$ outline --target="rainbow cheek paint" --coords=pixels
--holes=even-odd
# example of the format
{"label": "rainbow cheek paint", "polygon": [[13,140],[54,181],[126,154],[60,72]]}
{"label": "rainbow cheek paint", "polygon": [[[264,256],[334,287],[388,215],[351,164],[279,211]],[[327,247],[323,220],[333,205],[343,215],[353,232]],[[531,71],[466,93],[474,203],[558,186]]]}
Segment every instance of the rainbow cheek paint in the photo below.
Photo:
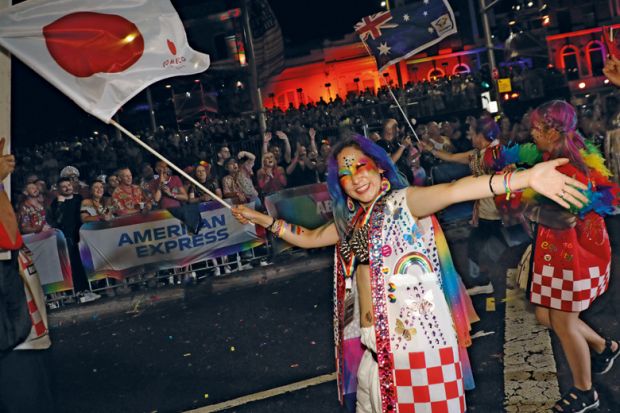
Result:
{"label": "rainbow cheek paint", "polygon": [[375,162],[369,158],[362,158],[356,163],[354,159],[348,158],[344,159],[345,168],[339,169],[339,176],[340,184],[343,186],[351,181],[353,177],[363,172],[369,173],[370,172],[379,172]]}

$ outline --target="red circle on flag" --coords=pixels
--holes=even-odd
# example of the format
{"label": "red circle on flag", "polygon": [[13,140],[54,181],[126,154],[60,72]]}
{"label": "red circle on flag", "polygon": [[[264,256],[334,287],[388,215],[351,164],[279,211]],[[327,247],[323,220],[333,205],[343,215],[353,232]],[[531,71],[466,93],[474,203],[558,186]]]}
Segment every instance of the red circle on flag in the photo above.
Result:
{"label": "red circle on flag", "polygon": [[139,60],[144,51],[144,39],[136,25],[125,18],[117,15],[88,12],[77,12],[63,16],[43,28],[43,33],[48,51],[54,60],[67,72],[77,77],[88,77],[98,73],[114,73],[123,72]]}

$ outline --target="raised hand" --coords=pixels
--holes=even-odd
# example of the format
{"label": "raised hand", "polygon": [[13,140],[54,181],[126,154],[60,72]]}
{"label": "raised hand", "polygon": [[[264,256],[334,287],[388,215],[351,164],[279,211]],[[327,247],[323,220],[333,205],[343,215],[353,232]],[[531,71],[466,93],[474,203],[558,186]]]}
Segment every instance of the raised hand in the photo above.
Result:
{"label": "raised hand", "polygon": [[316,136],[316,130],[312,127],[311,127],[308,132],[311,140],[314,140]]}
{"label": "raised hand", "polygon": [[15,159],[13,155],[9,154],[4,155],[4,147],[6,142],[5,138],[0,138],[0,181],[2,181],[10,174],[14,171],[15,167]]}
{"label": "raised hand", "polygon": [[588,189],[584,184],[572,178],[557,171],[556,168],[569,162],[568,158],[561,158],[537,164],[532,168],[528,183],[531,188],[562,206],[568,209],[572,205],[580,209],[588,202],[588,198],[579,191]]}
{"label": "raised hand", "polygon": [[603,69],[603,72],[608,79],[616,86],[620,87],[620,60],[613,56],[610,56],[607,60]]}
{"label": "raised hand", "polygon": [[288,139],[287,135],[282,131],[276,131],[276,135],[279,139],[284,140]]}
{"label": "raised hand", "polygon": [[272,138],[272,133],[270,132],[265,132],[263,138],[263,142],[266,143],[270,142]]}

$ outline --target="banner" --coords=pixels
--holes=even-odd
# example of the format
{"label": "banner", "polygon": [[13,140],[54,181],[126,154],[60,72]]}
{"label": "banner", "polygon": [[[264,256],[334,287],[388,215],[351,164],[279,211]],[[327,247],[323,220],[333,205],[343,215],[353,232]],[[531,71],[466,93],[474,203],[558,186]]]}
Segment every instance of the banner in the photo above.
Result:
{"label": "banner", "polygon": [[264,86],[271,76],[278,74],[284,67],[284,45],[281,30],[278,21],[267,0],[251,0],[249,4],[249,16],[254,48],[255,64],[258,71],[258,79],[259,87]]}
{"label": "banner", "polygon": [[169,77],[199,73],[207,69],[209,65],[209,56],[195,51],[188,44],[183,24],[169,0],[29,0],[0,11],[0,44],[68,96],[86,111],[107,123],[122,105],[150,84]]}
{"label": "banner", "polygon": [[[232,254],[253,248],[264,243],[261,233],[257,234],[255,226],[241,224],[233,218],[230,210],[215,202],[200,204],[202,228],[196,235],[188,233],[187,228],[167,210],[156,211],[146,214],[137,214],[109,221],[87,223],[80,228],[80,254],[85,271],[90,281],[109,277],[119,279],[176,267],[181,267],[210,258]],[[249,203],[250,209],[255,207]]]}
{"label": "banner", "polygon": [[35,234],[29,234],[23,236],[24,243],[32,253],[32,258],[39,276],[41,285],[45,294],[49,294],[73,290],[72,274],[68,250],[64,235],[61,230],[51,229]]}
{"label": "banner", "polygon": [[[332,207],[332,203],[325,183],[321,183],[286,189],[265,197],[265,205],[269,215],[311,229],[319,227],[333,219]],[[280,239],[275,239],[273,244],[275,254],[292,247],[291,245]]]}

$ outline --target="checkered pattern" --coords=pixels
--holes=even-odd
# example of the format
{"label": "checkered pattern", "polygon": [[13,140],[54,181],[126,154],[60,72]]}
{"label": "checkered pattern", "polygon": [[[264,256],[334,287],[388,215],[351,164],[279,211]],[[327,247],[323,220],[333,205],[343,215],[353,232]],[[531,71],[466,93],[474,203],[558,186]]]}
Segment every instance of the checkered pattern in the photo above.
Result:
{"label": "checkered pattern", "polygon": [[446,347],[439,349],[430,349],[424,352],[412,352],[394,363],[395,371],[395,383],[397,391],[399,413],[461,413],[465,411],[465,400],[462,376],[462,370],[457,348]]}
{"label": "checkered pattern", "polygon": [[[47,334],[48,331],[42,316],[32,295],[31,290],[25,282],[24,287],[30,317],[32,324],[32,329],[29,338],[29,340],[35,339]],[[37,274],[36,268],[33,263],[31,257],[30,252],[23,250],[18,256],[21,272],[28,282]]]}
{"label": "checkered pattern", "polygon": [[610,271],[609,264],[601,274],[600,267],[596,266],[588,268],[588,273],[584,275],[582,279],[575,279],[575,273],[570,270],[561,270],[549,265],[544,265],[539,273],[535,267],[533,274],[531,285],[531,302],[549,308],[570,312],[579,312],[588,308],[593,301],[607,290]]}
{"label": "checkered pattern", "polygon": [[35,302],[30,293],[28,289],[26,289],[27,302],[31,320],[34,331],[37,337],[42,336],[47,333],[47,329]]}

